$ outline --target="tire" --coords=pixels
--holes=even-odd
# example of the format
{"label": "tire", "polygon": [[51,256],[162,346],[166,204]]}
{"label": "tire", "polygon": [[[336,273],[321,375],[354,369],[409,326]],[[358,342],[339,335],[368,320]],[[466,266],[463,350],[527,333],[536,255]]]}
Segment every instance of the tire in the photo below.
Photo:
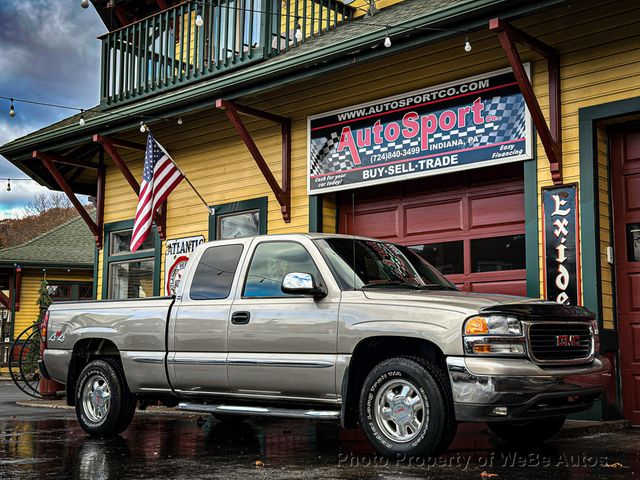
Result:
{"label": "tire", "polygon": [[502,440],[518,446],[534,446],[543,442],[555,436],[561,429],[565,421],[566,416],[560,416],[524,421],[494,422],[487,423],[489,430],[496,436]]}
{"label": "tire", "polygon": [[360,396],[360,423],[368,438],[378,452],[385,456],[428,456],[446,450],[455,435],[457,425],[455,418],[449,385],[442,371],[423,359],[398,357],[385,360],[373,368],[365,379]]}
{"label": "tire", "polygon": [[76,415],[80,424],[84,431],[93,436],[114,436],[125,430],[131,422],[135,413],[136,405],[136,397],[130,392],[120,363],[114,359],[106,358],[90,362],[82,371],[76,384],[75,405]]}

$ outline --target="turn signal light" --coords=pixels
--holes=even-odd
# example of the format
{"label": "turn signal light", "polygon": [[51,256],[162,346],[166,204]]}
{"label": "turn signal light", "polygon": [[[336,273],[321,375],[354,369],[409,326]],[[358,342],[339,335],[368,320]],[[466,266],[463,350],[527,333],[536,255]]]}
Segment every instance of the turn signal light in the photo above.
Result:
{"label": "turn signal light", "polygon": [[477,316],[468,319],[465,325],[465,335],[484,335],[489,333],[489,327],[485,317]]}

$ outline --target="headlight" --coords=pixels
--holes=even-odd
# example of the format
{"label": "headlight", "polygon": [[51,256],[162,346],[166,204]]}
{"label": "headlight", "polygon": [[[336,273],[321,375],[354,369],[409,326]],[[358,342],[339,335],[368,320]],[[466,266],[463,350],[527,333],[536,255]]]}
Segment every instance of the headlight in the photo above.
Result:
{"label": "headlight", "polygon": [[464,345],[465,353],[472,355],[523,356],[525,352],[525,340],[521,321],[517,318],[504,315],[476,315],[466,320],[464,326]]}
{"label": "headlight", "polygon": [[518,336],[522,335],[522,325],[519,319],[513,317],[497,315],[484,316],[482,315],[477,315],[466,320],[464,331],[464,335],[497,335],[502,336],[507,335],[513,335]]}

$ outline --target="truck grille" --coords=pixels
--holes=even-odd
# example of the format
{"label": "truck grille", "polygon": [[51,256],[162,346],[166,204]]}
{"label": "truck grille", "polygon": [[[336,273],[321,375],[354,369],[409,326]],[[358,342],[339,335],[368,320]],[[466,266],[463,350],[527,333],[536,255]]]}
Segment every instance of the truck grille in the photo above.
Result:
{"label": "truck grille", "polygon": [[578,361],[591,359],[593,350],[593,337],[590,325],[584,323],[543,322],[530,324],[528,332],[529,349],[532,360],[543,363],[572,363]]}

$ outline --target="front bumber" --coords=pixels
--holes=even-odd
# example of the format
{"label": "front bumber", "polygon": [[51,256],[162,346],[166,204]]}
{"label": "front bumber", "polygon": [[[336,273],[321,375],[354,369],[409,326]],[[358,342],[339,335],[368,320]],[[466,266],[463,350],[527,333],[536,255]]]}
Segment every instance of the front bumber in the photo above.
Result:
{"label": "front bumber", "polygon": [[[452,389],[456,421],[490,422],[501,421],[528,420],[572,413],[589,409],[605,390],[611,378],[609,360],[604,357],[597,356],[590,364],[564,367],[541,367],[526,359],[455,357],[447,357],[447,367]],[[507,411],[498,413],[493,409],[497,407],[505,407]]]}

